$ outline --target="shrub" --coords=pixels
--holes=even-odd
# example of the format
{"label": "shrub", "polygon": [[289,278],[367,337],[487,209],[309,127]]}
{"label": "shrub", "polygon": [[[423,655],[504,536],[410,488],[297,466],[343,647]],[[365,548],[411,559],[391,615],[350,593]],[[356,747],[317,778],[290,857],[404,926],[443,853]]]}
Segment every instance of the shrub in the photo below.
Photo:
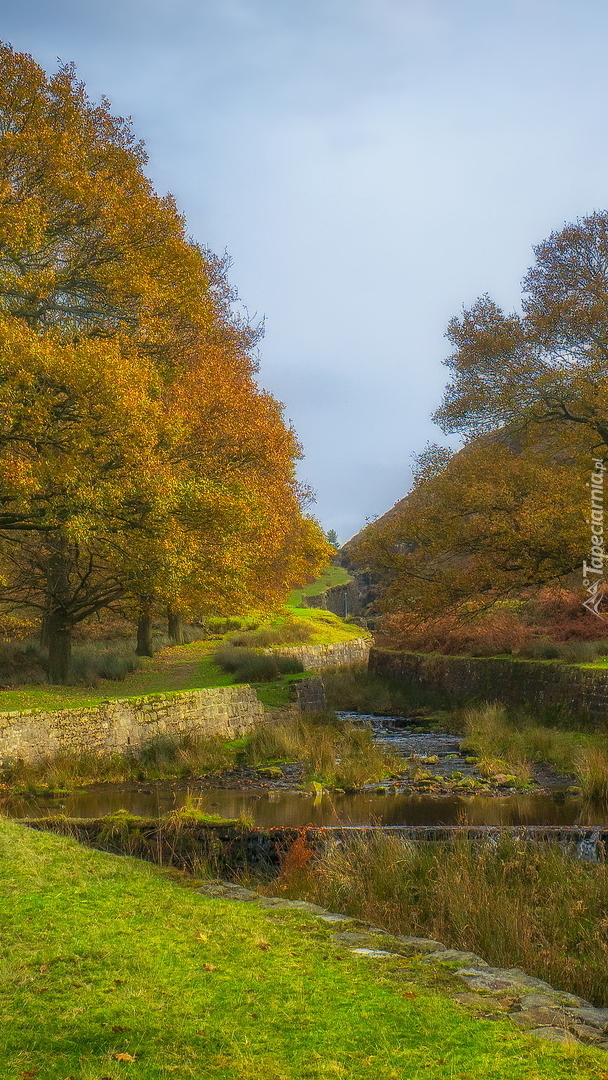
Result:
{"label": "shrub", "polygon": [[442,615],[436,618],[423,620],[416,616],[403,613],[383,617],[377,636],[378,643],[389,648],[416,651],[435,651],[447,654],[461,653],[479,656],[504,654],[523,647],[532,637],[531,630],[523,625],[517,611],[509,607],[492,610],[484,614],[464,619],[451,615]]}
{"label": "shrub", "polygon": [[73,646],[72,655],[72,681],[77,684],[95,685],[99,679],[106,679],[114,681],[122,681],[128,673],[136,669],[141,663],[140,658],[136,656],[131,645],[127,643],[120,643],[112,646],[91,643],[90,644]]}
{"label": "shrub", "polygon": [[224,671],[233,673],[236,682],[263,682],[276,680],[285,674],[298,673],[304,670],[301,661],[293,657],[283,657],[276,655],[260,653],[236,647],[231,643],[225,643],[215,653],[214,660]]}
{"label": "shrub", "polygon": [[560,648],[557,644],[544,637],[533,639],[517,650],[517,655],[526,658],[541,660],[559,659],[562,655]]}
{"label": "shrub", "polygon": [[[474,613],[464,611],[423,619],[412,613],[396,613],[383,617],[377,635],[378,643],[389,648],[424,652],[435,651],[447,654],[489,655],[514,654],[539,659],[559,658],[564,656],[559,646],[595,642],[598,626],[597,620],[582,607],[584,595],[578,592],[555,588],[542,590],[533,598],[498,602],[486,612]],[[608,643],[602,640],[595,653],[608,654]],[[574,655],[574,662],[585,662],[590,654],[583,652]]]}
{"label": "shrub", "polygon": [[0,684],[7,686],[42,683],[46,681],[47,656],[45,651],[36,640],[24,641],[13,640],[0,643]]}

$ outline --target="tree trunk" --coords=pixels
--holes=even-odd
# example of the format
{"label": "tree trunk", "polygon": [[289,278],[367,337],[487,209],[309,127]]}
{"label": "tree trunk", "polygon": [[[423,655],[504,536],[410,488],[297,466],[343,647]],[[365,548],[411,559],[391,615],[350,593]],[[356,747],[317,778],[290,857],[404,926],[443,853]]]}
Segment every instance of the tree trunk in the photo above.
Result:
{"label": "tree trunk", "polygon": [[46,617],[46,634],[49,651],[49,665],[48,676],[50,684],[67,684],[71,671],[71,661],[72,627],[61,613],[57,612]]}
{"label": "tree trunk", "polygon": [[146,612],[139,615],[137,627],[137,641],[136,654],[139,656],[153,656],[152,635],[152,617],[150,613]]}
{"label": "tree trunk", "polygon": [[70,577],[69,545],[65,535],[61,530],[53,541],[53,550],[47,566],[46,584],[47,597],[42,629],[49,649],[49,665],[48,674],[49,682],[53,684],[67,684],[71,671],[71,654],[73,621],[69,613],[71,592]]}
{"label": "tree trunk", "polygon": [[169,606],[167,610],[168,624],[168,635],[174,645],[180,645],[184,644],[184,633],[183,629],[182,616],[179,610]]}

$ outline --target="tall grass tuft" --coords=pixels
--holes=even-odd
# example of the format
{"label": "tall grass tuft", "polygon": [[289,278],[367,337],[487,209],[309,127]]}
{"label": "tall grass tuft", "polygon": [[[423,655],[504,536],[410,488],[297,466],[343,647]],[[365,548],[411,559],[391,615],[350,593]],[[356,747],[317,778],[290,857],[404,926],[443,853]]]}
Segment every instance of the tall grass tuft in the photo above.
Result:
{"label": "tall grass tuft", "polygon": [[194,731],[176,736],[157,736],[136,754],[118,754],[110,755],[93,753],[69,754],[58,754],[35,763],[15,762],[0,769],[0,786],[15,791],[36,792],[42,790],[57,791],[70,790],[81,784],[100,782],[163,779],[204,775],[223,771],[234,766],[237,750],[233,745],[220,737],[204,736]]}
{"label": "tall grass tuft", "polygon": [[332,910],[344,912],[397,933],[426,936],[443,942],[449,947],[474,951],[495,966],[519,967],[561,989],[572,991],[599,1005],[608,1005],[608,865],[583,863],[550,844],[519,843],[505,836],[496,847],[459,840],[451,844],[412,843],[384,833],[365,838],[355,836],[331,847],[312,861],[285,860],[278,883],[284,895],[304,897]]}
{"label": "tall grass tuft", "polygon": [[608,802],[608,755],[604,749],[596,746],[582,750],[577,763],[577,776],[583,794],[590,799],[596,801]]}
{"label": "tall grass tuft", "polygon": [[122,681],[127,674],[135,670],[141,663],[140,658],[135,655],[132,645],[128,643],[119,643],[105,646],[95,643],[74,646],[72,650],[72,683],[95,686],[100,678],[115,681]]}
{"label": "tall grass tuft", "polygon": [[529,765],[535,762],[548,763],[561,772],[576,775],[583,794],[590,799],[608,801],[608,756],[604,749],[605,735],[568,731],[531,724],[525,716],[510,719],[504,706],[498,703],[464,711],[465,737],[461,747],[479,756],[481,765],[488,771],[487,763],[498,760],[498,767],[507,765],[514,774],[523,777],[530,772]]}
{"label": "tall grass tuft", "polygon": [[236,647],[227,641],[219,647],[214,656],[215,663],[225,671],[233,673],[236,682],[263,682],[276,680],[284,674],[303,672],[303,664],[296,657],[283,657],[276,655],[260,653],[247,649]]}
{"label": "tall grass tuft", "polygon": [[305,779],[315,781],[329,787],[351,790],[358,789],[366,783],[377,781],[403,769],[403,760],[395,758],[375,744],[370,729],[340,722],[332,714],[320,713],[301,717],[294,717],[280,723],[261,724],[249,738],[242,759],[244,764],[255,765],[271,762],[298,761],[303,762]]}
{"label": "tall grass tuft", "polygon": [[302,619],[288,618],[280,626],[272,627],[264,627],[248,630],[244,632],[230,634],[230,642],[237,647],[260,648],[302,644],[310,641],[312,634],[312,628],[309,623]]}

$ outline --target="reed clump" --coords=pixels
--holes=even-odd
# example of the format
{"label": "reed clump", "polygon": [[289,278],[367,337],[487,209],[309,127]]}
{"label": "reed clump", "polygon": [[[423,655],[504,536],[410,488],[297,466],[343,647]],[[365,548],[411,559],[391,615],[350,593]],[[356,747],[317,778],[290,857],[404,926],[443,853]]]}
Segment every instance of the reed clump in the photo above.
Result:
{"label": "reed clump", "polygon": [[223,771],[234,766],[241,744],[227,741],[219,736],[203,736],[194,731],[177,736],[159,736],[152,740],[136,754],[62,753],[31,763],[19,760],[0,768],[0,791],[3,787],[6,793],[37,793],[70,791],[81,785],[103,782],[135,781],[199,776]]}
{"label": "reed clump", "polygon": [[292,717],[278,723],[266,723],[259,726],[248,739],[242,757],[243,764],[256,765],[275,762],[298,761],[304,763],[304,780],[318,782],[324,786],[349,790],[360,788],[366,783],[376,781],[404,770],[404,762],[374,744],[371,729],[339,720],[333,713],[322,712]]}
{"label": "reed clump", "polygon": [[303,897],[334,911],[344,912],[393,932],[424,936],[444,942],[446,946],[475,952],[495,966],[518,967],[564,990],[574,992],[598,1005],[608,1005],[608,865],[585,863],[563,852],[556,844],[518,842],[507,836],[496,847],[459,840],[453,843],[405,842],[394,836],[380,834],[365,838],[353,836],[309,860],[284,860],[278,885],[283,895]]}
{"label": "reed clump", "polygon": [[595,746],[581,751],[576,766],[577,778],[583,795],[592,800],[597,801],[608,802],[608,755],[603,748]]}
{"label": "reed clump", "polygon": [[482,772],[488,772],[489,764],[493,762],[522,778],[531,775],[531,765],[538,762],[548,763],[561,772],[575,775],[584,795],[593,800],[608,801],[608,756],[604,750],[605,736],[599,733],[584,733],[547,727],[530,723],[529,718],[521,716],[509,717],[506,707],[499,703],[490,703],[477,708],[468,709],[462,714],[465,736],[462,748],[476,754],[480,758],[479,766]]}

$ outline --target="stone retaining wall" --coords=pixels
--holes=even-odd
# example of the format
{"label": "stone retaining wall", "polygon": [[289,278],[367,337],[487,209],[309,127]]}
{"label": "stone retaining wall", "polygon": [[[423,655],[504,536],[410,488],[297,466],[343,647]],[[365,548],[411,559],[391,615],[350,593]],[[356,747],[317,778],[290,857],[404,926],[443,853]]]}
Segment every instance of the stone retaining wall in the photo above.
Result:
{"label": "stone retaining wall", "polygon": [[206,736],[220,735],[227,738],[239,737],[264,716],[264,707],[250,686],[229,686],[138,698],[111,700],[94,707],[85,707],[49,712],[32,710],[20,712],[0,713],[0,764],[17,759],[31,762],[60,753],[126,753],[140,749],[157,735],[176,735],[194,730]]}
{"label": "stone retaining wall", "polygon": [[262,650],[266,653],[282,656],[293,657],[301,661],[305,670],[316,671],[331,667],[357,665],[367,666],[371,644],[371,638],[357,638],[346,641],[319,645],[281,646],[277,648]]}
{"label": "stone retaining wall", "polygon": [[508,705],[529,705],[542,710],[558,707],[569,716],[586,716],[595,719],[608,719],[608,669],[594,670],[557,662],[412,653],[372,649],[370,655],[369,670],[382,676],[399,679],[421,688],[437,692],[454,704],[470,700],[499,700]]}

